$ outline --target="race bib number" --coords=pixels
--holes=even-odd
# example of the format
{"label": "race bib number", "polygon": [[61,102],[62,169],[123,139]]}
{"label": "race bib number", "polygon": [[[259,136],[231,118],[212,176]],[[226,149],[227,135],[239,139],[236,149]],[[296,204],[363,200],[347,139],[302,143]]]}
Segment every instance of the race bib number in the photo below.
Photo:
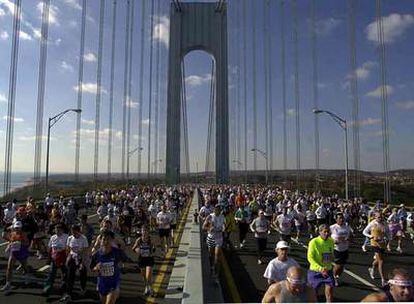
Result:
{"label": "race bib number", "polygon": [[143,257],[149,257],[150,255],[150,249],[148,248],[141,248],[140,251],[140,255]]}
{"label": "race bib number", "polygon": [[332,259],[332,254],[330,253],[323,253],[322,256],[322,263],[327,264],[331,263]]}
{"label": "race bib number", "polygon": [[114,275],[114,262],[108,262],[106,263],[101,263],[101,268],[100,272],[101,276],[105,277],[109,277]]}

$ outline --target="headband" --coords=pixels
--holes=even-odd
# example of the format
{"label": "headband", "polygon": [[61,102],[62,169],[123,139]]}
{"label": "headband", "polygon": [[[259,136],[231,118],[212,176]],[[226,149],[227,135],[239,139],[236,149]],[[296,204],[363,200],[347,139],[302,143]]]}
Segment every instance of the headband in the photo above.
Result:
{"label": "headband", "polygon": [[287,277],[287,281],[292,284],[297,285],[301,285],[305,283],[305,282],[302,278],[300,279],[294,279]]}
{"label": "headband", "polygon": [[401,280],[391,279],[387,281],[389,282],[387,283],[394,285],[406,287],[411,287],[413,285],[411,280]]}

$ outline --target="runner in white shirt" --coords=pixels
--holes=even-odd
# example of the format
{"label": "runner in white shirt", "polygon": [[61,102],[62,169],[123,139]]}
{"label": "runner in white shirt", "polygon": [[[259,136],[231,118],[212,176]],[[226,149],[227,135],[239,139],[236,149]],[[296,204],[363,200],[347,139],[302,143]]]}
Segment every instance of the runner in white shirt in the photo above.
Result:
{"label": "runner in white shirt", "polygon": [[216,278],[216,282],[218,282],[218,278],[216,275],[219,271],[218,264],[221,253],[223,242],[223,233],[225,229],[225,218],[221,212],[221,207],[217,204],[214,209],[214,212],[207,216],[203,224],[203,229],[208,232],[207,239],[207,244],[209,251],[210,268],[212,276]]}
{"label": "runner in white shirt", "polygon": [[250,225],[250,230],[255,234],[255,238],[257,243],[258,263],[258,264],[262,264],[263,262],[262,257],[263,259],[263,253],[266,249],[267,245],[267,238],[268,232],[270,228],[270,223],[266,218],[263,210],[259,210],[258,217],[254,219]]}
{"label": "runner in white shirt", "polygon": [[299,267],[299,264],[292,258],[288,257],[288,251],[290,247],[287,242],[283,241],[279,241],[276,246],[275,250],[277,257],[271,260],[268,265],[264,273],[264,278],[266,278],[269,285],[286,279],[286,275],[287,271],[291,266],[295,266]]}
{"label": "runner in white shirt", "polygon": [[339,278],[343,271],[346,263],[348,259],[349,255],[348,248],[349,250],[349,240],[352,230],[346,222],[345,222],[343,214],[339,213],[336,216],[336,224],[330,225],[331,236],[335,243],[334,248],[334,265],[333,274],[334,272],[335,285],[339,287]]}
{"label": "runner in white shirt", "polygon": [[170,212],[167,211],[167,208],[165,204],[161,206],[161,210],[157,215],[157,223],[159,234],[160,239],[161,247],[165,255],[167,252],[169,247],[170,241],[170,237],[171,231],[170,233],[171,225],[171,216]]}
{"label": "runner in white shirt", "polygon": [[280,239],[287,242],[290,242],[292,225],[292,219],[287,213],[288,208],[284,207],[286,208],[283,208],[283,213],[277,216],[273,223],[273,226],[279,231],[280,235]]}

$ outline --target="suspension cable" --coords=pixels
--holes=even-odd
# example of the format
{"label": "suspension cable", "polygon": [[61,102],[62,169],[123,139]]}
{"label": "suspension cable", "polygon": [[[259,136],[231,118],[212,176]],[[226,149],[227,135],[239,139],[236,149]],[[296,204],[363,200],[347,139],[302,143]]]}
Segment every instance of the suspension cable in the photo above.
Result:
{"label": "suspension cable", "polygon": [[150,177],[151,165],[151,130],[152,108],[152,91],[153,57],[153,38],[154,16],[154,1],[151,1],[151,16],[150,43],[150,56],[149,61],[150,65],[149,72],[150,76],[149,77],[149,106],[148,104],[149,112],[148,137],[148,141],[147,162],[147,175],[148,179]]}
{"label": "suspension cable", "polygon": [[286,62],[285,55],[285,15],[284,0],[282,0],[280,4],[281,6],[280,10],[281,28],[281,60],[282,82],[282,97],[283,119],[283,170],[287,171],[287,116],[286,93],[286,67],[285,60]]}
{"label": "suspension cable", "polygon": [[266,164],[266,172],[268,171],[269,147],[269,98],[268,94],[269,82],[269,73],[268,68],[269,64],[268,59],[268,47],[267,49],[268,39],[267,16],[267,12],[269,9],[268,4],[270,2],[266,1],[263,6],[263,33],[264,31],[263,40],[263,53],[264,75],[264,91],[265,111],[264,116],[265,114],[265,140]]}
{"label": "suspension cable", "polygon": [[37,107],[36,126],[35,149],[34,164],[34,186],[37,187],[40,181],[42,146],[43,125],[44,103],[46,77],[47,51],[48,32],[49,26],[49,16],[50,0],[42,0],[42,24],[40,42],[40,52],[39,65],[38,86]]}
{"label": "suspension cable", "polygon": [[243,76],[244,74],[243,81],[243,94],[244,116],[244,171],[245,183],[247,183],[247,159],[248,161],[247,155],[248,151],[247,146],[247,124],[248,126],[247,119],[247,29],[246,6],[246,1],[248,0],[243,0]]}
{"label": "suspension cable", "polygon": [[254,147],[253,156],[254,157],[253,164],[253,168],[255,172],[257,169],[257,116],[256,83],[256,13],[254,1],[252,1],[252,47],[252,58],[253,56],[252,62],[253,76],[252,74],[253,82],[252,86],[253,94],[253,149]]}
{"label": "suspension cable", "polygon": [[381,101],[382,127],[383,149],[383,164],[385,180],[384,183],[384,201],[390,202],[391,198],[389,172],[389,138],[388,115],[388,103],[387,80],[386,61],[385,54],[385,50],[384,33],[382,16],[381,7],[381,0],[377,0],[376,3],[377,32],[379,48],[380,65],[381,87]]}
{"label": "suspension cable", "polygon": [[[273,77],[272,76],[272,65],[271,61],[272,45],[272,35],[270,35],[269,27],[271,29],[271,22],[270,13],[271,9],[269,6],[272,4],[268,0],[267,18],[268,26],[267,33],[268,39],[267,37],[268,42],[267,47],[267,58],[269,64],[268,67],[269,71],[268,72],[268,93],[269,103],[268,101],[269,109],[268,111],[269,119],[269,166],[272,173],[274,168],[273,166],[274,158],[273,148],[274,150],[273,129],[273,102],[272,81]],[[272,174],[271,179],[272,181]]]}
{"label": "suspension cable", "polygon": [[211,153],[212,131],[212,127],[214,116],[214,104],[215,76],[215,67],[214,62],[212,59],[211,69],[211,73],[210,92],[209,113],[208,122],[208,133],[207,140],[206,157],[205,172],[209,172],[210,168],[211,157]]}
{"label": "suspension cable", "polygon": [[128,92],[127,96],[128,96],[127,119],[127,149],[126,147],[127,155],[127,160],[126,169],[127,180],[129,180],[130,168],[130,155],[129,151],[130,151],[131,128],[131,121],[132,99],[131,89],[132,87],[132,76],[133,54],[133,37],[134,19],[135,1],[131,0],[130,20],[129,43],[129,59],[128,82]]}
{"label": "suspension cable", "polygon": [[95,125],[95,132],[94,167],[94,180],[96,183],[98,176],[99,152],[99,144],[100,122],[100,115],[101,93],[102,66],[103,50],[104,23],[105,11],[105,0],[101,0],[100,5],[100,11],[99,34],[98,58],[97,69],[97,90],[96,94]]}
{"label": "suspension cable", "polygon": [[116,36],[117,4],[117,0],[114,0],[113,3],[112,36],[111,47],[111,62],[110,81],[110,85],[109,108],[109,121],[108,126],[109,130],[108,135],[108,149],[107,172],[107,179],[109,180],[111,179],[112,165],[112,149],[113,131],[112,133],[113,123],[114,93],[114,81],[115,59],[115,48]]}
{"label": "suspension cable", "polygon": [[[312,25],[311,29],[312,45],[312,64],[313,74],[312,78],[313,90],[313,105],[314,109],[319,109],[318,90],[318,73],[317,48],[316,22],[316,4],[315,0],[312,0],[311,5],[311,19]],[[314,114],[314,130],[315,152],[315,170],[316,168],[315,177],[315,190],[318,191],[319,189],[319,181],[320,157],[320,152],[319,129],[319,116]]]}
{"label": "suspension cable", "polygon": [[18,67],[18,57],[20,34],[21,10],[21,0],[16,0],[15,2],[13,24],[13,33],[11,53],[11,57],[9,79],[8,106],[7,126],[6,133],[5,163],[4,176],[4,194],[7,195],[10,193],[11,187],[11,179],[13,148],[13,137],[14,125],[15,107],[16,87]]}
{"label": "suspension cable", "polygon": [[[159,158],[159,104],[160,96],[159,98],[160,92],[160,70],[159,72],[160,66],[160,41],[157,42],[156,49],[156,86],[155,93],[156,91],[155,100],[155,124],[154,122],[155,127],[154,134],[155,132],[154,145],[155,145],[154,150],[154,160],[158,160]],[[161,11],[160,0],[157,0],[157,14],[158,24],[160,23],[161,16],[160,18]],[[154,168],[154,173],[158,173],[158,161],[156,161]],[[160,26],[158,25],[157,30],[157,36],[159,40],[160,34]]]}
{"label": "suspension cable", "polygon": [[[236,77],[237,87],[236,99],[237,103],[236,116],[236,151],[237,167],[240,171],[241,147],[241,122],[240,118],[241,114],[241,89],[240,85],[241,63],[240,52],[236,52],[237,68],[237,73]],[[239,46],[240,40],[240,30],[241,6],[237,6],[236,26],[237,30],[236,34],[237,48],[241,49],[240,44]]]}
{"label": "suspension cable", "polygon": [[293,20],[294,24],[293,27],[293,31],[294,53],[294,77],[295,81],[294,83],[295,105],[296,127],[296,161],[297,189],[301,189],[301,149],[300,140],[301,142],[300,133],[300,102],[299,79],[299,69],[298,38],[298,21],[297,0],[292,0]]}
{"label": "suspension cable", "polygon": [[[141,1],[141,39],[140,58],[139,79],[139,84],[138,117],[138,146],[140,150],[143,146],[142,135],[142,129],[143,125],[142,121],[143,111],[143,85],[144,79],[143,75],[144,67],[144,63],[145,41],[146,41],[145,36],[145,24],[146,8],[146,4],[145,6],[146,1]],[[140,153],[141,149],[138,154],[138,174],[137,179],[141,173],[141,169],[142,153]]]}
{"label": "suspension cable", "polygon": [[[84,60],[85,37],[86,27],[86,12],[87,8],[86,4],[86,0],[83,0],[82,3],[81,28],[80,48],[79,55],[78,78],[78,84],[77,105],[77,109],[82,109],[83,86]],[[81,136],[80,131],[81,133],[81,112],[78,112],[76,119],[76,138],[75,161],[75,179],[78,183],[79,179],[79,172],[80,156]]]}
{"label": "suspension cable", "polygon": [[353,0],[348,0],[349,8],[348,6],[349,32],[350,54],[351,77],[350,78],[350,86],[352,101],[352,118],[353,124],[352,124],[354,167],[354,192],[354,196],[360,196],[360,151],[359,128],[359,108],[358,85],[358,80],[356,76],[356,71],[357,67],[356,60],[355,21],[355,14],[356,10],[355,8],[356,2]]}

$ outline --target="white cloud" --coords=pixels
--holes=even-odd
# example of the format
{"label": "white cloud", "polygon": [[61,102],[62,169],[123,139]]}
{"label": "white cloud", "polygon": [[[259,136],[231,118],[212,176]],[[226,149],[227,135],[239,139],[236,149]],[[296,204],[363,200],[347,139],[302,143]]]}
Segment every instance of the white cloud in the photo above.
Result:
{"label": "white cloud", "polygon": [[153,37],[154,41],[159,41],[157,42],[163,43],[168,49],[169,41],[169,35],[170,21],[168,17],[166,16],[160,16],[158,19],[157,16],[154,16],[158,22],[154,27]]}
{"label": "white cloud", "polygon": [[[81,137],[86,140],[93,142],[95,138],[95,129],[89,129],[81,128],[80,131]],[[106,128],[105,129],[101,129],[99,132],[99,140],[101,141],[107,141],[109,137],[110,128]],[[122,138],[122,131],[120,131],[113,129],[112,131],[112,135],[114,139],[118,139],[118,140]],[[76,137],[77,132],[75,129],[72,133],[73,137]],[[107,143],[103,142],[102,144],[106,144]]]}
{"label": "white cloud", "polygon": [[32,36],[31,36],[27,33],[23,31],[20,31],[20,39],[29,41],[33,40]]}
{"label": "white cloud", "polygon": [[131,99],[133,98],[129,98],[127,102],[126,101],[126,106],[132,108],[137,108],[138,104],[140,103],[136,102],[135,102]]}
{"label": "white cloud", "polygon": [[41,37],[41,30],[38,28],[34,28],[33,30],[33,34],[36,39],[40,39]]}
{"label": "white cloud", "polygon": [[62,70],[66,71],[73,72],[74,70],[73,66],[72,66],[65,61],[62,61],[60,66]]}
{"label": "white cloud", "polygon": [[315,30],[318,35],[322,36],[326,36],[333,32],[342,22],[342,20],[336,19],[332,17],[325,19],[323,19],[316,21],[316,26]]}
{"label": "white cloud", "polygon": [[0,8],[2,8],[2,11],[6,14],[14,15],[14,12],[15,6],[13,2],[9,0],[0,0]]}
{"label": "white cloud", "polygon": [[6,95],[1,93],[0,94],[0,103],[6,103],[8,101]]}
{"label": "white cloud", "polygon": [[[379,86],[374,90],[367,93],[366,96],[371,97],[377,97],[375,98],[381,97],[382,91],[383,86]],[[392,86],[388,85],[386,85],[387,94],[390,95],[394,92],[394,90]]]}
{"label": "white cloud", "polygon": [[286,112],[287,116],[295,116],[296,114],[296,113],[295,109],[291,108],[289,110],[288,108]]}
{"label": "white cloud", "polygon": [[[56,6],[52,5],[50,5],[49,8],[49,24],[58,25],[59,25],[58,16],[59,10]],[[43,6],[43,2],[39,2],[36,7],[37,9],[40,13],[40,18],[42,18]]]}
{"label": "white cloud", "polygon": [[89,125],[95,125],[95,121],[94,120],[90,120],[82,119],[82,124]]}
{"label": "white cloud", "polygon": [[[25,119],[21,118],[14,117],[14,122],[24,122],[24,120]],[[9,116],[3,116],[2,120],[3,118],[3,120],[7,120]]]}
{"label": "white cloud", "polygon": [[363,63],[363,65],[355,70],[355,76],[359,79],[367,79],[369,76],[372,69],[377,65],[376,63],[371,61],[366,61],[368,62]]}
{"label": "white cloud", "polygon": [[[359,126],[369,126],[376,125],[380,123],[381,123],[381,119],[372,118],[369,118],[361,120],[357,123]],[[353,123],[350,124],[353,125]]]}
{"label": "white cloud", "polygon": [[65,3],[69,6],[75,9],[80,10],[82,9],[82,7],[78,2],[77,0],[64,0]]}
{"label": "white cloud", "polygon": [[[95,83],[82,83],[82,92],[87,93],[95,94],[97,91],[97,84]],[[78,85],[77,85],[72,88],[76,91],[80,90],[79,89]],[[107,92],[102,86],[101,89],[102,93],[107,94]]]}
{"label": "white cloud", "polygon": [[409,100],[411,101],[397,102],[396,104],[398,108],[405,110],[414,110],[414,100]]}
{"label": "white cloud", "polygon": [[150,122],[150,120],[148,119],[144,119],[143,121],[142,119],[142,124],[148,126]]}
{"label": "white cloud", "polygon": [[206,74],[203,76],[193,75],[187,76],[185,80],[187,85],[192,86],[199,86],[205,83],[210,82],[211,78],[211,74]]}
{"label": "white cloud", "polygon": [[2,30],[1,32],[0,30],[0,39],[3,40],[7,40],[9,37],[9,35],[7,31]]}
{"label": "white cloud", "polygon": [[96,62],[97,60],[97,58],[95,54],[91,52],[84,55],[84,60],[87,62]]}
{"label": "white cloud", "polygon": [[[32,136],[20,136],[17,138],[21,141],[35,141],[37,137],[34,135]],[[47,137],[48,136],[44,135],[42,137],[41,135],[41,139],[44,141],[47,141]],[[50,137],[50,140],[54,140],[54,138],[52,137]]]}
{"label": "white cloud", "polygon": [[[409,14],[402,15],[402,14],[393,13],[388,16],[382,17],[383,30],[384,38],[384,42],[389,44],[395,42],[398,38],[402,37],[407,30],[414,25],[414,17]],[[376,20],[367,26],[365,30],[368,40],[373,42],[378,43],[378,36],[377,25]]]}

